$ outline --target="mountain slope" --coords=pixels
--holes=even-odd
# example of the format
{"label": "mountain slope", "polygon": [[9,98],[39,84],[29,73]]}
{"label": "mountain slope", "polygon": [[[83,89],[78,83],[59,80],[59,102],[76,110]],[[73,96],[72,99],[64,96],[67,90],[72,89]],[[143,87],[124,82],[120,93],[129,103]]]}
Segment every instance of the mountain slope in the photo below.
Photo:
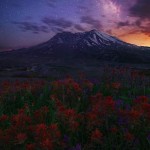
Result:
{"label": "mountain slope", "polygon": [[101,32],[95,31],[97,30],[93,30],[88,32],[82,33],[75,33],[75,34],[67,32],[60,33],[55,36],[46,43],[44,45],[48,45],[50,50],[52,50],[53,54],[57,56],[58,57],[79,58],[85,59],[88,58],[93,59],[97,59],[100,61],[111,61],[120,62],[149,63],[150,61],[150,52],[148,48],[146,49],[143,47],[138,47],[138,46],[126,43],[116,38]]}
{"label": "mountain slope", "polygon": [[81,61],[90,62],[96,61],[101,62],[106,61],[110,62],[129,63],[150,63],[150,48],[144,47],[138,47],[138,46],[127,43],[120,40],[115,37],[109,35],[102,32],[98,32],[97,30],[92,30],[92,31],[81,33],[76,33],[64,32],[56,34],[55,36],[48,41],[39,45],[24,49],[11,51],[12,52],[6,52],[0,53],[0,63],[1,63],[0,67],[5,67],[24,66],[22,65],[27,66],[35,64],[53,63],[55,62],[60,63],[66,61],[66,62],[70,62],[77,63]]}

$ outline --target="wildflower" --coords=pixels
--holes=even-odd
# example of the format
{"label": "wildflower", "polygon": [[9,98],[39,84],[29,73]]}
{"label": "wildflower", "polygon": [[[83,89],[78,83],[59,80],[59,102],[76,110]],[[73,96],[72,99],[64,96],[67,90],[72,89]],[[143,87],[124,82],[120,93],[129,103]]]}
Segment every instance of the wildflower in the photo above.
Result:
{"label": "wildflower", "polygon": [[111,127],[113,128],[110,128],[110,130],[113,134],[114,133],[118,132],[118,129],[115,127]]}
{"label": "wildflower", "polygon": [[116,100],[115,103],[116,108],[119,108],[123,106],[123,100]]}
{"label": "wildflower", "polygon": [[58,129],[58,125],[56,123],[52,123],[54,124],[51,124],[49,128],[53,136],[53,137],[58,139],[61,135],[60,131]]}
{"label": "wildflower", "polygon": [[117,90],[120,89],[121,85],[119,82],[116,82],[112,83],[112,88],[117,89]]}
{"label": "wildflower", "polygon": [[8,120],[8,116],[6,115],[2,115],[0,118],[0,122],[3,122]]}
{"label": "wildflower", "polygon": [[18,114],[24,114],[25,113],[25,109],[23,108],[18,110]]}
{"label": "wildflower", "polygon": [[81,89],[78,83],[74,83],[73,86],[74,90],[77,92],[81,93]]}
{"label": "wildflower", "polygon": [[102,135],[101,131],[98,130],[100,129],[96,129],[92,132],[91,136],[91,140],[94,141],[98,141],[102,139],[103,133]]}
{"label": "wildflower", "polygon": [[0,129],[0,141],[2,141],[3,137],[3,130]]}
{"label": "wildflower", "polygon": [[16,140],[17,140],[17,144],[21,144],[24,143],[27,138],[27,135],[24,133],[19,133],[18,135],[17,133]]}
{"label": "wildflower", "polygon": [[36,128],[37,133],[38,132],[45,131],[47,130],[47,126],[44,124],[38,124]]}
{"label": "wildflower", "polygon": [[81,144],[77,144],[75,147],[68,149],[71,150],[81,150]]}
{"label": "wildflower", "polygon": [[49,108],[47,106],[43,106],[41,109],[41,113],[42,111],[45,115],[46,114],[49,112]]}
{"label": "wildflower", "polygon": [[66,135],[64,135],[63,140],[66,144],[67,143],[70,141],[70,138]]}
{"label": "wildflower", "polygon": [[28,116],[22,113],[14,115],[13,115],[11,119],[12,124],[18,127],[19,128],[23,128],[27,125],[25,124],[30,124],[31,122],[31,118]]}
{"label": "wildflower", "polygon": [[2,83],[2,87],[5,89],[7,89],[11,87],[11,83],[8,81],[3,81]]}
{"label": "wildflower", "polygon": [[76,130],[78,128],[79,124],[77,121],[71,121],[70,123],[70,127],[72,130]]}
{"label": "wildflower", "polygon": [[134,102],[137,106],[139,104],[140,105],[142,103],[148,103],[148,97],[144,96],[141,96],[137,97],[134,101]]}
{"label": "wildflower", "polygon": [[93,83],[88,80],[84,80],[84,86],[89,89],[92,90],[93,86]]}
{"label": "wildflower", "polygon": [[108,109],[114,110],[115,106],[115,100],[114,102],[111,96],[107,96],[109,97],[106,97],[105,104]]}
{"label": "wildflower", "polygon": [[81,144],[77,144],[75,148],[77,148],[74,150],[81,150]]}
{"label": "wildflower", "polygon": [[138,98],[141,102],[146,103],[148,102],[148,97],[144,96],[139,96]]}
{"label": "wildflower", "polygon": [[51,140],[49,139],[47,139],[43,141],[42,140],[41,145],[42,149],[47,150],[53,150],[53,145]]}
{"label": "wildflower", "polygon": [[74,109],[67,109],[65,112],[65,114],[66,118],[75,117],[75,113],[76,114]]}
{"label": "wildflower", "polygon": [[132,110],[129,112],[129,116],[131,119],[131,121],[134,121],[139,119],[141,115],[141,112],[136,110]]}
{"label": "wildflower", "polygon": [[148,142],[150,143],[150,133],[147,137]]}
{"label": "wildflower", "polygon": [[44,139],[48,136],[47,127],[45,124],[38,124],[36,127],[35,131],[36,133],[36,138],[38,139],[41,138],[39,139]]}
{"label": "wildflower", "polygon": [[26,150],[35,150],[36,148],[35,144],[27,144],[26,146]]}
{"label": "wildflower", "polygon": [[133,141],[134,137],[134,135],[129,132],[126,132],[124,136],[126,140],[130,142]]}
{"label": "wildflower", "polygon": [[146,112],[150,112],[150,104],[148,103],[146,103],[142,105],[143,110]]}

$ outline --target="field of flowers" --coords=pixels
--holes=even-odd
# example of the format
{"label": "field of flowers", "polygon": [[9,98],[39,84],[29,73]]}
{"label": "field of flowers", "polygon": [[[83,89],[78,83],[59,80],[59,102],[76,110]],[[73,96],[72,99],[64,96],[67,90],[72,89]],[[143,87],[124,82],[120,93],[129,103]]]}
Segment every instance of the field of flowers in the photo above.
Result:
{"label": "field of flowers", "polygon": [[84,74],[80,74],[78,80],[68,76],[66,79],[54,81],[42,80],[16,81],[4,81],[0,83],[0,150],[149,150],[150,148],[150,78],[142,73],[138,71],[125,68],[105,68],[104,73],[101,80],[87,80]]}

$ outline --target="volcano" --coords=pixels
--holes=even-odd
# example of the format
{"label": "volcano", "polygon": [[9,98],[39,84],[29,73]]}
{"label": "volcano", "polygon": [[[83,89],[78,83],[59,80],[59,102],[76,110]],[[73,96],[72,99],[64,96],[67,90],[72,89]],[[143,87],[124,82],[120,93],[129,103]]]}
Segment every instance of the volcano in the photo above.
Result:
{"label": "volcano", "polygon": [[88,32],[79,33],[63,32],[57,34],[48,41],[38,45],[27,48],[5,52],[0,52],[0,66],[1,68],[5,67],[9,68],[10,67],[17,67],[26,66],[41,65],[49,63],[55,63],[60,64],[65,62],[67,64],[73,63],[74,64],[78,64],[82,62],[90,63],[95,62],[108,62],[123,63],[150,64],[150,48],[146,47],[138,46],[124,42],[115,37],[96,30],[92,30]]}

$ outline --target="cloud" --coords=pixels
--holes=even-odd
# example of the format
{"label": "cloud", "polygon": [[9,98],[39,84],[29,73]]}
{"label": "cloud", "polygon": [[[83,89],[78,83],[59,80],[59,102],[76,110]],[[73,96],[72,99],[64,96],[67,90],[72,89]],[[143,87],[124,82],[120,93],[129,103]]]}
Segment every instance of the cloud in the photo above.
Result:
{"label": "cloud", "polygon": [[35,23],[31,21],[25,21],[27,20],[20,22],[16,22],[18,21],[11,22],[14,24],[18,26],[21,30],[21,31],[25,32],[30,31],[35,34],[44,33],[49,33],[51,31],[55,33],[59,32],[66,31],[66,30],[71,31],[71,28],[75,26],[75,27],[79,29],[77,30],[82,30],[80,29],[82,28],[76,25],[74,25],[74,23],[70,21],[63,18],[59,18],[57,19],[49,17],[45,17],[41,20],[40,24]]}
{"label": "cloud", "polygon": [[118,37],[125,37],[129,35],[140,33],[141,33],[141,31],[137,29],[133,29],[135,30],[130,30],[124,33],[119,34]]}
{"label": "cloud", "polygon": [[118,22],[117,25],[118,28],[127,26],[131,26],[130,25],[129,21],[124,21],[126,22]]}
{"label": "cloud", "polygon": [[43,23],[47,25],[51,28],[55,27],[59,28],[63,28],[63,29],[72,27],[73,25],[74,24],[70,21],[63,18],[57,19],[56,19],[49,17],[44,17],[42,20]]}
{"label": "cloud", "polygon": [[78,24],[75,24],[74,27],[77,31],[85,31],[85,29],[82,25]]}
{"label": "cloud", "polygon": [[12,23],[18,25],[19,28],[24,32],[30,31],[35,34],[37,34],[41,32],[47,33],[48,31],[49,33],[48,27],[44,25],[37,25],[36,23],[25,21],[21,22],[14,22]]}
{"label": "cloud", "polygon": [[59,32],[63,32],[64,30],[64,29],[57,27],[53,27],[52,26],[51,31],[55,33]]}
{"label": "cloud", "polygon": [[146,24],[140,26],[141,32],[150,37],[150,22]]}
{"label": "cloud", "polygon": [[84,23],[92,26],[93,29],[102,29],[102,25],[100,21],[93,18],[94,17],[87,16],[83,16],[79,19],[81,19],[81,23]]}
{"label": "cloud", "polygon": [[129,11],[131,16],[138,17],[142,19],[146,19],[150,20],[150,0],[137,0],[137,3],[136,1],[135,5],[132,6]]}
{"label": "cloud", "polygon": [[110,34],[111,36],[113,33],[111,29],[107,30],[106,29],[106,33]]}
{"label": "cloud", "polygon": [[142,22],[139,18],[138,20],[136,20],[134,24],[139,27],[141,26]]}

